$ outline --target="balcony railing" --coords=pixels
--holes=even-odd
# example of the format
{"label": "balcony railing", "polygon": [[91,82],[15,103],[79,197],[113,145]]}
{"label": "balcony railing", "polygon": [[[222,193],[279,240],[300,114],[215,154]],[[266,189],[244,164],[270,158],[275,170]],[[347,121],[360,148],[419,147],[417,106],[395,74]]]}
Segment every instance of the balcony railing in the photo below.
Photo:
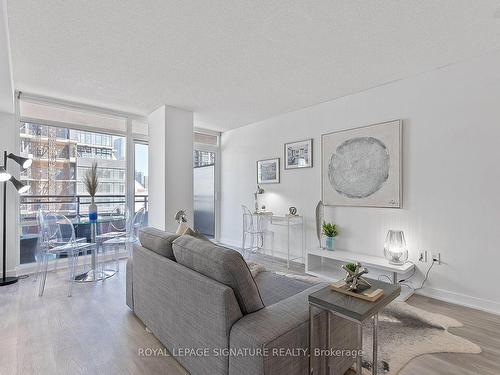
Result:
{"label": "balcony railing", "polygon": [[[30,195],[30,196],[20,196],[20,222],[21,226],[20,235],[20,256],[21,264],[34,262],[34,258],[39,230],[36,215],[39,210],[58,212],[70,218],[85,217],[88,213],[88,208],[91,203],[91,197],[87,195]],[[118,207],[125,213],[126,201],[126,195],[99,195],[95,197],[95,202],[98,208],[98,214],[101,216],[108,216],[114,213]],[[146,212],[146,221],[147,223],[148,200],[148,195],[140,194],[136,194],[134,201],[135,212],[144,207]],[[76,235],[80,238],[85,236],[90,241],[89,226],[75,226]],[[100,224],[99,229],[99,233],[104,233],[115,230],[108,224]]]}
{"label": "balcony railing", "polygon": [[[87,195],[30,195],[28,196],[21,196],[20,203],[21,224],[24,219],[36,218],[36,212],[40,209],[47,211],[56,211],[70,217],[74,217],[88,214],[88,207],[91,203],[91,197]],[[126,195],[95,195],[95,203],[98,207],[99,214],[107,215],[112,213],[116,207],[121,207],[125,208],[126,202]],[[135,211],[143,207],[148,211],[148,195],[143,195],[137,194],[135,197]]]}

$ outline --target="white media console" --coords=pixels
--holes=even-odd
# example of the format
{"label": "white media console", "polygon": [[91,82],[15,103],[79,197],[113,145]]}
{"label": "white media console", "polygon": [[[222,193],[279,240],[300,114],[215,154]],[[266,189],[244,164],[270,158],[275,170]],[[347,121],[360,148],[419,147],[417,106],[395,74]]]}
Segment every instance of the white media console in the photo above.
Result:
{"label": "white media console", "polygon": [[[307,274],[319,277],[328,281],[337,281],[343,278],[345,273],[340,267],[347,262],[359,262],[369,270],[367,277],[384,281],[391,281],[395,283],[402,279],[411,275],[415,267],[413,263],[406,263],[403,265],[392,265],[383,257],[374,256],[345,250],[334,250],[332,251],[324,249],[316,248],[307,251],[305,262],[305,270]],[[406,287],[402,287],[400,299],[404,301],[410,297],[413,293],[412,289]]]}

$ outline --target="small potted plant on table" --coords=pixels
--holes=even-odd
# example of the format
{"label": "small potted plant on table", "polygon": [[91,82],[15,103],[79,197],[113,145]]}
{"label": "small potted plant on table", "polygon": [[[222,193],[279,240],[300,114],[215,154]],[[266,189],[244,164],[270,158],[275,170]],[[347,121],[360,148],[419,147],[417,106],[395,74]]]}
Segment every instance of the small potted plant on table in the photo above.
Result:
{"label": "small potted plant on table", "polygon": [[323,234],[326,238],[326,246],[327,250],[334,250],[334,242],[335,238],[338,234],[338,230],[335,224],[323,222],[322,229]]}

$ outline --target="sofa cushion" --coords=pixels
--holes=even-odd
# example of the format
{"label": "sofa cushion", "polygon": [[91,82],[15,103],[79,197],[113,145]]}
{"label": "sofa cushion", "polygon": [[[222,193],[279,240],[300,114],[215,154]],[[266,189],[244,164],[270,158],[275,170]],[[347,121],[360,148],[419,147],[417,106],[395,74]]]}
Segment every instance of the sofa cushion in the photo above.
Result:
{"label": "sofa cushion", "polygon": [[243,314],[248,314],[256,311],[264,307],[257,285],[254,280],[246,263],[240,253],[234,250],[218,246],[210,242],[187,235],[183,235],[173,242],[173,251],[177,262],[208,277],[232,288],[241,310]]}
{"label": "sofa cushion", "polygon": [[139,241],[143,247],[163,256],[175,261],[172,245],[173,241],[179,237],[178,235],[170,233],[151,227],[147,227],[139,230]]}
{"label": "sofa cushion", "polygon": [[286,276],[280,275],[270,271],[264,271],[257,274],[254,279],[257,284],[263,301],[265,306],[269,306],[303,291],[316,284],[305,281],[291,278]]}

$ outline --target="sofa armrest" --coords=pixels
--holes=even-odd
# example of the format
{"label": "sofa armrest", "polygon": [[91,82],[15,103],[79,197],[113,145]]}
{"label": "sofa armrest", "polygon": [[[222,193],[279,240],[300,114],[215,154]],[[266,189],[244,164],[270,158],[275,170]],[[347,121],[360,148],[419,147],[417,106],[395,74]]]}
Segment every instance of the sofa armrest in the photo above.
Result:
{"label": "sofa armrest", "polygon": [[[305,290],[293,296],[251,314],[244,316],[232,326],[230,337],[230,346],[233,354],[230,358],[229,363],[230,374],[308,374],[308,349],[309,315],[308,295],[313,292],[325,286],[325,284],[319,284]],[[315,347],[324,347],[326,336],[326,312],[315,310],[314,328],[316,333],[315,338]],[[320,371],[316,373],[324,373],[324,362],[315,357],[313,366]]]}
{"label": "sofa armrest", "polygon": [[[229,348],[229,334],[232,326],[242,315],[232,289],[135,243],[133,250],[132,284],[133,288],[133,311],[153,333],[191,374],[228,374],[228,354],[205,356],[202,351],[207,349],[210,354],[217,350]],[[187,353],[179,353],[189,349]]]}
{"label": "sofa armrest", "polygon": [[[232,354],[229,360],[229,370],[230,374],[308,374],[309,312],[308,295],[324,287],[327,284],[318,284],[295,295],[242,318],[233,325],[230,336],[230,345]],[[331,316],[330,325],[332,341],[336,336],[338,342],[331,342],[332,348],[357,349],[356,325],[351,322]],[[354,362],[353,358],[340,358],[313,356],[314,373],[326,373],[326,366],[330,366],[334,373],[344,373]],[[327,349],[327,315],[326,311],[314,308],[314,337],[313,348]]]}

